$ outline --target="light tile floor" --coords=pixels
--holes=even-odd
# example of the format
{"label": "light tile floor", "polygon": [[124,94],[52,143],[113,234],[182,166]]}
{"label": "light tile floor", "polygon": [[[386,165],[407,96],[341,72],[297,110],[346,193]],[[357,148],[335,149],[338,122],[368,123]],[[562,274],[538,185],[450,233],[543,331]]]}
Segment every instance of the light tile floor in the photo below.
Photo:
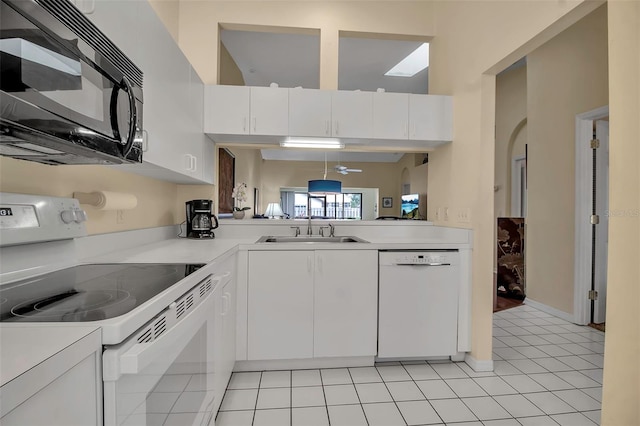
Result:
{"label": "light tile floor", "polygon": [[474,425],[497,426],[523,425],[528,426],[561,425],[585,426],[599,424],[602,387],[604,333],[587,327],[578,326],[528,306],[524,305],[494,314],[493,351],[495,372],[476,373],[464,363],[433,362],[381,363],[373,367],[234,373],[230,382],[216,420],[216,426],[307,426],[326,425],[339,426],[378,425],[383,426],[406,425]]}

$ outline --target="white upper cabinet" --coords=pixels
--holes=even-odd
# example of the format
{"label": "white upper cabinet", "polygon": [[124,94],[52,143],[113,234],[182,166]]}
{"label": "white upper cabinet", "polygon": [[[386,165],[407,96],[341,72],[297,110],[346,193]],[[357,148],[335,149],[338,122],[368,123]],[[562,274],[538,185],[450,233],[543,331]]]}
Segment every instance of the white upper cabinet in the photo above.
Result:
{"label": "white upper cabinet", "polygon": [[342,91],[331,91],[332,103],[332,136],[336,137],[353,138],[372,138],[372,92]]}
{"label": "white upper cabinet", "polygon": [[212,134],[241,135],[257,135],[286,136],[288,132],[288,118],[289,108],[288,89],[281,88],[214,85],[208,85],[205,90],[205,117],[204,132]]}
{"label": "white upper cabinet", "polygon": [[214,168],[213,143],[203,133],[203,106],[204,86],[189,62],[148,1],[126,0],[100,1],[76,0],[80,8],[144,73],[143,90],[143,126],[144,130],[143,153],[143,163],[113,166],[127,171],[167,181],[188,184],[214,183]]}
{"label": "white upper cabinet", "polygon": [[331,136],[331,92],[321,90],[296,88],[289,90],[289,130],[288,134],[291,136],[314,137],[324,137]]}
{"label": "white upper cabinet", "polygon": [[289,98],[288,89],[284,88],[258,87],[251,87],[251,99],[250,103],[251,107],[251,116],[250,133],[257,135],[267,135],[284,136],[288,134],[288,122],[289,112],[288,108]]}
{"label": "white upper cabinet", "polygon": [[408,139],[409,103],[409,95],[402,93],[376,93],[373,93],[373,138],[380,139]]}
{"label": "white upper cabinet", "polygon": [[250,88],[245,86],[211,85],[205,86],[204,129],[205,133],[230,134],[245,135],[249,134],[250,106]]}
{"label": "white upper cabinet", "polygon": [[440,141],[452,141],[453,137],[453,104],[451,96],[431,95],[417,95],[411,94],[409,97],[409,139],[417,140]]}
{"label": "white upper cabinet", "polygon": [[265,87],[211,85],[205,87],[205,116],[204,131],[217,141],[231,140],[235,142],[264,140],[253,136],[270,136],[269,142],[286,137],[331,137],[347,139],[365,139],[374,140],[376,145],[391,147],[403,140],[425,141],[425,147],[436,146],[452,140],[452,98],[448,96],[378,92],[340,91],[294,88],[290,89]]}

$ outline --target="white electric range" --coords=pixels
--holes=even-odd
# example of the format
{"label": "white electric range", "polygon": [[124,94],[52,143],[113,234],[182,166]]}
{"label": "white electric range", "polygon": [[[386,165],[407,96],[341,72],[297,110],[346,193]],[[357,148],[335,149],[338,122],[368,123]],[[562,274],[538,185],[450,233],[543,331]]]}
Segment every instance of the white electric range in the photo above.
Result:
{"label": "white electric range", "polygon": [[[38,264],[39,252],[50,250],[50,242],[84,236],[86,215],[75,199],[0,193],[0,242],[4,259],[15,259],[15,254],[4,256],[12,250],[28,254],[34,259],[21,265],[20,271],[3,264],[3,270],[11,270],[0,275],[0,323],[5,327],[28,325],[32,327],[93,325],[102,328],[103,368],[104,425],[149,425],[172,418],[185,425],[208,424],[214,415],[214,340],[213,291],[228,280],[229,272],[217,273],[203,264],[172,263],[154,264],[129,263],[91,264],[75,262],[71,253],[58,268],[49,264],[41,274],[43,268]],[[156,410],[159,403],[164,406],[162,415]]]}

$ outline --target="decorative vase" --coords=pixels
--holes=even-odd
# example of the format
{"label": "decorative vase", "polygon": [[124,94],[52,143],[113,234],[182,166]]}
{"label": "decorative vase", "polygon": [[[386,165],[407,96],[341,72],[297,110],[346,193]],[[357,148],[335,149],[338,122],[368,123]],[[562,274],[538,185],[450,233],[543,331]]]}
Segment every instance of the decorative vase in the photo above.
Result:
{"label": "decorative vase", "polygon": [[234,219],[243,219],[245,216],[245,211],[243,210],[239,210],[241,211],[233,211],[233,215]]}

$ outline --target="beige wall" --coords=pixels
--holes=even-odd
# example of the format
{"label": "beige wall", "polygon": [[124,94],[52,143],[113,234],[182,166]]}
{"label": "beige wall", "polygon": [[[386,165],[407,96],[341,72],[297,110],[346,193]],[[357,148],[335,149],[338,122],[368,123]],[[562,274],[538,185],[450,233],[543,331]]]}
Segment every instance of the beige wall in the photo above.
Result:
{"label": "beige wall", "polygon": [[528,184],[527,247],[526,253],[527,271],[527,297],[568,313],[573,313],[574,277],[575,153],[575,115],[608,105],[607,43],[607,9],[604,5],[547,43],[528,55],[527,77],[528,91],[528,139],[532,141],[528,153]]}
{"label": "beige wall", "polygon": [[[253,185],[260,190],[261,214],[269,202],[280,202],[280,187],[306,187],[310,179],[322,179],[324,172],[324,162],[310,161],[278,161],[261,159],[260,150],[252,148],[241,148],[233,146],[227,148],[236,156],[236,182],[246,182],[249,186]],[[378,215],[399,215],[402,175],[404,169],[410,176],[411,191],[427,195],[427,164],[416,164],[415,154],[405,154],[397,163],[348,162],[350,168],[362,169],[363,173],[351,173],[344,175],[333,172],[332,165],[328,166],[327,178],[341,180],[343,187],[358,188],[379,188]],[[394,201],[392,208],[382,208],[381,197],[392,197]],[[252,206],[253,202],[251,198],[247,205]],[[427,197],[423,197],[425,204]],[[421,212],[425,211],[421,205]]]}
{"label": "beige wall", "polygon": [[219,54],[218,43],[219,39],[218,24],[240,24],[320,29],[320,89],[338,89],[338,47],[339,31],[349,31],[430,36],[434,35],[433,2],[422,2],[374,1],[368,2],[332,1],[180,1],[180,45],[206,85],[219,83],[218,58]]}
{"label": "beige wall", "polygon": [[[250,217],[257,212],[253,212],[254,200],[254,188],[258,188],[260,201],[259,212],[263,213],[266,208],[268,202],[273,201],[264,197],[263,193],[261,189],[262,183],[262,165],[263,161],[260,154],[260,150],[249,148],[230,147],[226,148],[235,156],[235,180],[236,184],[243,182],[247,184],[247,201],[242,205],[252,209],[246,213],[246,217]],[[279,197],[275,201],[279,201]]]}
{"label": "beige wall", "polygon": [[0,191],[66,197],[72,197],[73,192],[111,191],[134,194],[138,200],[137,208],[123,211],[123,223],[116,222],[116,211],[101,211],[89,206],[83,206],[88,213],[87,229],[89,234],[97,234],[170,225],[177,223],[176,205],[177,185],[144,177],[118,170],[112,167],[83,165],[63,166],[52,166],[4,157],[0,157]]}
{"label": "beige wall", "polygon": [[609,218],[609,237],[607,305],[603,400],[601,424],[607,426],[640,425],[640,338],[640,293],[638,284],[640,280],[640,218],[637,214],[640,210],[640,175],[638,167],[640,163],[640,71],[640,2],[611,1],[608,6],[609,49],[610,150],[610,183],[609,210],[629,213]]}
{"label": "beige wall", "polygon": [[499,188],[495,191],[494,210],[496,217],[511,216],[511,174],[512,158],[524,154],[524,146],[527,142],[526,131],[527,103],[527,70],[526,65],[500,74],[496,77],[496,119],[495,156],[495,185]]}
{"label": "beige wall", "polygon": [[[379,197],[394,197],[394,207],[386,209],[381,207],[381,200],[378,199],[379,215],[398,215],[400,191],[400,175],[397,171],[395,163],[369,163],[349,162],[349,168],[363,169],[363,173],[351,173],[344,175],[333,172],[330,166],[326,179],[333,179],[342,181],[343,187],[366,188],[379,188]],[[270,160],[263,162],[262,179],[262,189],[264,203],[268,198],[271,202],[280,200],[280,187],[306,187],[310,179],[323,179],[324,169],[324,163],[314,161],[310,162],[294,161],[276,161]]]}
{"label": "beige wall", "polygon": [[[429,217],[435,217],[435,209],[448,207],[454,214],[457,208],[471,208],[470,225],[474,230],[472,324],[472,356],[479,360],[491,360],[491,337],[493,294],[493,277],[492,272],[495,230],[493,204],[495,141],[495,74],[542,44],[597,7],[599,3],[576,1],[549,1],[545,2],[527,1],[512,2],[494,1],[455,1],[435,3],[437,34],[431,44],[430,88],[436,93],[451,94],[454,98],[454,142],[430,154],[429,171]],[[441,219],[436,223],[457,226],[470,226],[452,221],[451,214],[448,222]]]}
{"label": "beige wall", "polygon": [[180,0],[149,0],[149,2],[175,41],[178,42],[179,36],[179,16]]}
{"label": "beige wall", "polygon": [[224,45],[220,45],[220,84],[229,85],[237,85],[244,86],[245,82],[242,73],[228,51]]}

